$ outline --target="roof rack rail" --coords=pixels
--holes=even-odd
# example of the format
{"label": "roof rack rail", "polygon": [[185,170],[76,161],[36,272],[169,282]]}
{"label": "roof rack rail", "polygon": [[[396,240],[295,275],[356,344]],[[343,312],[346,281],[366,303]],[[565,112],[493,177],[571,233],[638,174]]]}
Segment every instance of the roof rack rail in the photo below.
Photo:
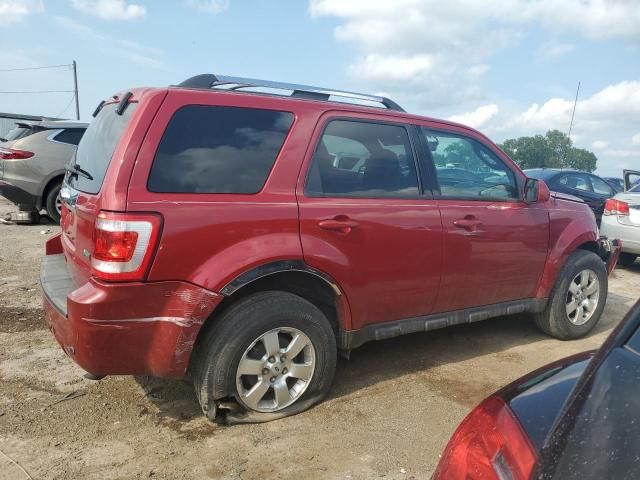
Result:
{"label": "roof rack rail", "polygon": [[364,102],[377,103],[388,109],[397,111],[404,112],[403,108],[393,101],[386,97],[318,87],[256,79],[209,74],[200,74],[186,80],[177,85],[179,87],[201,89],[208,89],[215,88],[233,91],[248,88],[261,88],[293,91],[289,96],[294,97],[325,101],[332,101],[330,97],[336,97]]}

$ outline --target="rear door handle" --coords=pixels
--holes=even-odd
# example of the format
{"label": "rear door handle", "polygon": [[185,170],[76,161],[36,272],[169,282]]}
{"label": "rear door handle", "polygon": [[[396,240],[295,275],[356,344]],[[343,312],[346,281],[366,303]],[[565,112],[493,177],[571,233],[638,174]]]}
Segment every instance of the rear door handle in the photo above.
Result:
{"label": "rear door handle", "polygon": [[357,222],[353,221],[347,217],[338,216],[332,219],[322,220],[318,223],[319,227],[326,230],[342,234],[346,234],[350,233],[352,229],[358,227],[359,224]]}
{"label": "rear door handle", "polygon": [[456,227],[464,229],[470,231],[475,231],[480,224],[481,226],[481,221],[477,220],[472,216],[467,216],[466,218],[460,219],[455,220],[453,223]]}

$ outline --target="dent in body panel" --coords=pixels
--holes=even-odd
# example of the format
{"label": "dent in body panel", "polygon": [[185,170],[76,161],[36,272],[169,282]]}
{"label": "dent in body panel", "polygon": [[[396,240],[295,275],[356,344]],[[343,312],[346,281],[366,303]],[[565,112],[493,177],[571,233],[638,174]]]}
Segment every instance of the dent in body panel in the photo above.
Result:
{"label": "dent in body panel", "polygon": [[76,331],[65,343],[72,340],[75,345],[76,361],[84,368],[96,374],[150,374],[163,377],[181,377],[185,374],[193,347],[201,327],[222,299],[221,295],[184,282],[131,283],[124,285],[111,285],[89,282],[70,294],[68,298],[69,316]]}

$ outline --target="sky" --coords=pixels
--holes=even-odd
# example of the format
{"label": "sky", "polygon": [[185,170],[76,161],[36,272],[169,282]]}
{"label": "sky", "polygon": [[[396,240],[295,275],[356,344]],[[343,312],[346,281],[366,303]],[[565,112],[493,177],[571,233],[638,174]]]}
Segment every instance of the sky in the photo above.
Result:
{"label": "sky", "polygon": [[[620,176],[623,168],[640,169],[640,0],[330,0],[0,0],[0,112],[75,118],[72,70],[67,66],[34,70],[6,70],[77,63],[81,120],[89,121],[96,104],[118,91],[137,86],[164,86],[177,83],[198,73],[212,73],[259,78],[388,95],[411,113],[454,120],[475,127],[497,142],[513,137],[543,134],[550,128],[568,132],[578,83],[580,88],[571,138],[576,146],[593,151],[598,158],[597,174]],[[53,90],[57,93],[2,93]]]}

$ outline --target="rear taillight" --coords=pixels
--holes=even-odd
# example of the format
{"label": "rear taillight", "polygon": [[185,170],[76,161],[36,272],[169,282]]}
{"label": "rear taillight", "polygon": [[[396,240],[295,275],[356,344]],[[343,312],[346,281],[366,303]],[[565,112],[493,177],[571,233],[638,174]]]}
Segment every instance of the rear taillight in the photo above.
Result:
{"label": "rear taillight", "polygon": [[0,148],[0,159],[7,160],[20,160],[28,158],[33,157],[34,153],[27,151],[8,148]]}
{"label": "rear taillight", "polygon": [[505,479],[520,480],[529,479],[536,462],[536,454],[527,436],[509,408],[499,397],[489,397],[466,417],[455,432],[444,452],[433,478],[435,480],[500,480]]}
{"label": "rear taillight", "polygon": [[614,199],[608,199],[605,203],[604,211],[604,215],[621,215],[626,216],[630,215],[629,204],[623,201]]}
{"label": "rear taillight", "polygon": [[94,249],[91,259],[91,273],[94,277],[109,281],[128,281],[143,280],[146,274],[158,240],[162,221],[158,215],[150,214],[100,212],[96,220],[93,237],[94,243]]}

